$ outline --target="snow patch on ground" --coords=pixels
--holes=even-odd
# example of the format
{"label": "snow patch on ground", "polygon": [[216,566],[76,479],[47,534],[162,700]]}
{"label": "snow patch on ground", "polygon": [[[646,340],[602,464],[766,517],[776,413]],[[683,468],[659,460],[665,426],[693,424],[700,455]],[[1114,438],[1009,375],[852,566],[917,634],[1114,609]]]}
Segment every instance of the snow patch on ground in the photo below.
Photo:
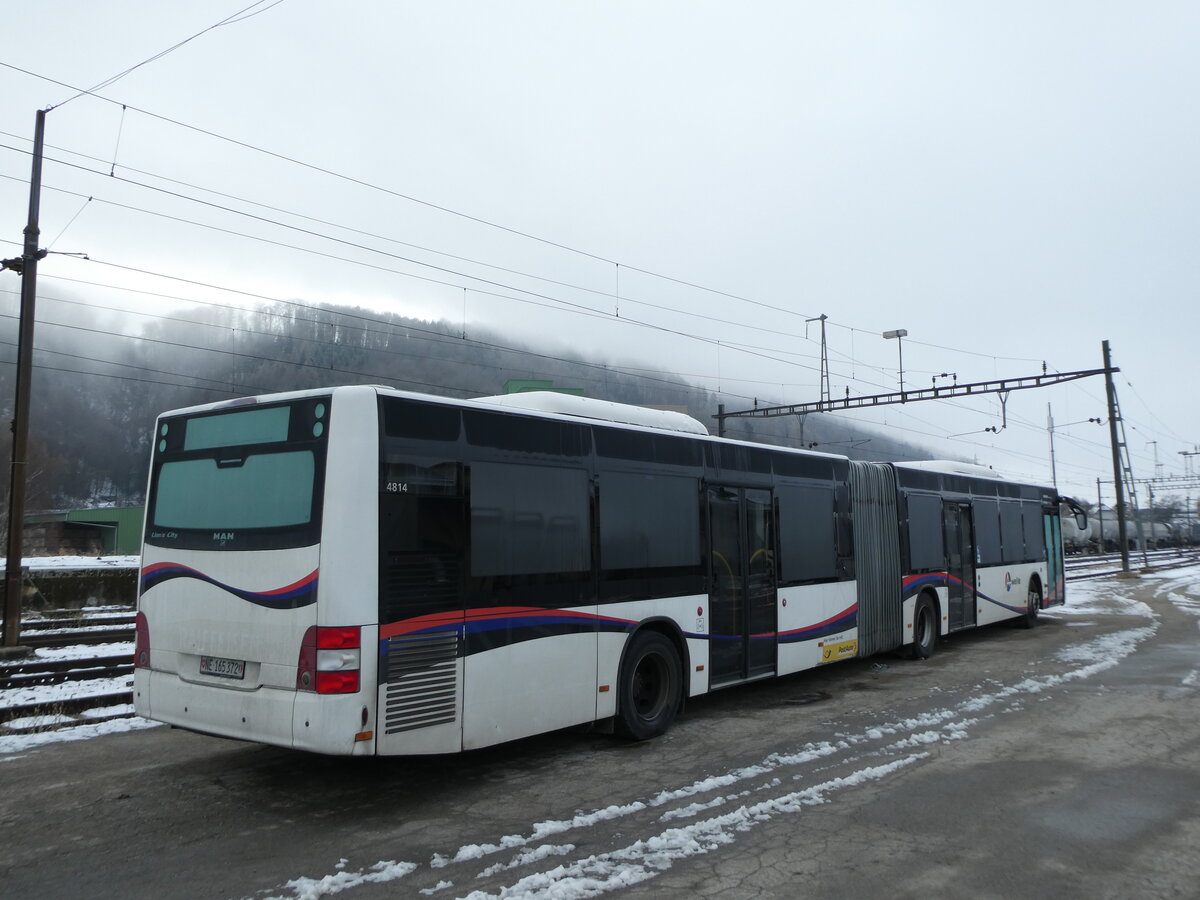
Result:
{"label": "snow patch on ground", "polygon": [[293,893],[272,898],[268,900],[315,900],[366,884],[393,882],[406,876],[417,868],[416,864],[407,862],[385,861],[378,862],[365,870],[347,871],[344,867],[346,861],[342,861],[339,872],[316,879],[303,877],[291,880],[284,886]]}
{"label": "snow patch on ground", "polygon": [[113,678],[101,678],[47,685],[42,685],[9,689],[0,694],[0,709],[36,703],[41,704],[50,704],[74,699],[129,692],[132,676],[126,675]]}
{"label": "snow patch on ground", "polygon": [[[33,570],[89,569],[106,568],[124,569],[140,567],[140,556],[136,555],[118,556],[85,557],[81,556],[62,556],[23,558],[23,566]],[[6,565],[6,560],[0,559],[0,566]]]}
{"label": "snow patch on ground", "polygon": [[14,667],[34,661],[56,661],[75,660],[88,661],[107,656],[128,656],[132,659],[134,643],[130,641],[93,644],[79,644],[60,647],[35,648],[33,657],[0,660],[0,667]]}
{"label": "snow patch on ground", "polygon": [[1066,605],[1053,607],[1044,614],[1054,618],[1120,614],[1153,617],[1154,613],[1148,605],[1128,595],[1138,586],[1105,579],[1070,583]]}
{"label": "snow patch on ground", "polygon": [[734,841],[738,833],[746,832],[783,814],[800,812],[804,807],[826,803],[829,794],[870,781],[879,780],[926,757],[923,753],[858,771],[847,777],[835,778],[817,785],[776,797],[683,827],[672,828],[618,850],[592,856],[545,872],[533,873],[494,894],[476,891],[466,895],[465,900],[563,900],[589,897],[649,880],[684,859],[709,852]]}
{"label": "snow patch on ground", "polygon": [[[1156,632],[1158,623],[1098,637],[1063,653],[1062,661],[1082,664],[1061,674],[1028,678],[1012,685],[978,685],[975,697],[954,706],[865,729],[861,734],[839,735],[839,741],[809,745],[793,753],[773,753],[760,762],[701,779],[680,788],[662,790],[647,801],[636,801],[533,825],[529,835],[506,835],[495,844],[462,845],[453,855],[435,854],[429,863],[432,870],[480,859],[506,849],[520,850],[507,865],[498,863],[482,871],[478,877],[489,877],[574,847],[568,843],[523,849],[551,835],[579,829],[715,791],[720,795],[663,813],[657,820],[662,824],[695,817],[693,822],[666,828],[652,837],[637,840],[625,847],[527,875],[494,893],[476,891],[466,895],[465,900],[581,900],[650,880],[683,860],[734,842],[738,835],[774,818],[825,802],[833,792],[887,777],[930,756],[925,750],[748,805],[742,801],[758,790],[729,791],[731,787],[860,747],[868,754],[894,754],[946,742],[964,740],[980,719],[974,714],[993,707],[992,713],[1060,684],[1089,677],[1116,665]],[[1141,615],[1141,605],[1127,600],[1123,607],[1130,615]],[[790,774],[791,782],[809,777],[803,771]],[[780,779],[775,776],[765,788],[778,788]],[[309,879],[305,884],[321,884],[324,879]],[[723,807],[727,811],[699,818]]]}
{"label": "snow patch on ground", "polygon": [[557,845],[545,844],[536,848],[525,850],[517,854],[507,863],[497,863],[480,872],[476,877],[485,878],[527,864],[540,861],[549,857],[567,855],[575,850],[575,844],[567,844]]}
{"label": "snow patch on ground", "polygon": [[161,723],[151,721],[138,717],[115,719],[47,732],[23,735],[0,736],[0,754],[17,754],[55,743],[88,740],[98,737],[160,727]]}

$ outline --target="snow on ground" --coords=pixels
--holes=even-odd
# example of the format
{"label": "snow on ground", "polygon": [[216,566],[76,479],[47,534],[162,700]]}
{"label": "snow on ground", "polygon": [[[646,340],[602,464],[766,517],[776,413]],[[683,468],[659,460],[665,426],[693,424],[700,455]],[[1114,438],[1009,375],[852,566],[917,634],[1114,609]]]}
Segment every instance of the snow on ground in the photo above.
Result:
{"label": "snow on ground", "polygon": [[[48,744],[84,740],[105,735],[155,727],[158,723],[134,717],[131,703],[86,710],[73,717],[52,713],[39,716],[12,719],[0,725],[0,762],[19,757],[10,754],[20,754]],[[52,704],[59,701],[128,691],[131,676],[16,688],[0,691],[0,709],[31,703]],[[34,660],[88,660],[103,656],[133,655],[133,642],[116,642],[111,643],[35,649]],[[4,730],[37,727],[49,728],[88,718],[97,718],[105,716],[127,716],[110,721],[80,724],[34,734],[20,735],[4,734]],[[23,660],[10,660],[0,665],[18,666]]]}
{"label": "snow on ground", "polygon": [[150,721],[139,717],[129,717],[109,720],[51,731],[24,735],[0,736],[0,764],[16,759],[28,751],[51,744],[86,740],[107,735],[131,732],[160,726],[160,723]]}
{"label": "snow on ground", "polygon": [[[140,568],[140,556],[110,556],[92,557],[70,556],[35,557],[23,558],[22,565],[32,570],[47,569],[87,569],[110,568],[122,569],[129,568]],[[0,558],[0,568],[6,564],[6,560]]]}
{"label": "snow on ground", "polygon": [[111,678],[99,678],[45,685],[11,688],[0,693],[0,709],[31,704],[52,704],[65,701],[130,691],[132,676],[124,675]]}
{"label": "snow on ground", "polygon": [[[130,626],[126,623],[102,623],[96,624],[88,624],[85,628],[75,627],[52,628],[38,629],[36,633],[42,636],[47,636],[61,634],[75,634],[85,629],[88,634],[109,631],[119,632],[129,630]],[[129,615],[130,611],[126,610],[125,615]]]}
{"label": "snow on ground", "polygon": [[[83,644],[58,647],[35,648],[34,653],[34,660],[55,661],[76,659],[81,660],[89,660],[101,657],[127,655],[132,658],[134,643],[130,641],[96,644]],[[14,659],[0,662],[0,666],[7,665],[19,665],[24,660]]]}
{"label": "snow on ground", "polygon": [[[1074,666],[1061,674],[1031,677],[1011,685],[981,685],[969,700],[901,721],[879,723],[857,734],[838,734],[834,742],[810,745],[788,754],[773,753],[757,763],[683,785],[665,786],[650,798],[632,799],[565,819],[532,823],[526,833],[498,836],[494,842],[466,845],[434,854],[426,865],[447,871],[504,854],[472,876],[480,878],[574,853],[575,843],[546,843],[551,838],[689,798],[717,794],[665,812],[657,819],[666,828],[611,851],[559,864],[520,878],[495,894],[469,893],[466,900],[580,900],[651,879],[681,861],[737,841],[738,835],[770,821],[825,802],[835,792],[888,777],[923,760],[930,754],[912,749],[967,738],[979,721],[1018,707],[1027,698],[1063,683],[1088,678],[1116,665],[1157,631],[1157,617],[1149,606],[1130,597],[1136,586],[1106,579],[1071,584],[1068,606],[1055,608],[1046,615],[1085,627],[1089,616],[1122,615],[1148,620],[1148,624],[1078,642],[1060,652],[1059,660]],[[353,870],[342,859],[330,875],[294,877],[277,888],[279,900],[316,900],[366,884],[395,882],[422,868],[418,862],[384,860]],[[124,718],[32,735],[0,737],[0,762],[43,745],[153,727],[157,724],[138,718]],[[1200,604],[1181,593],[1200,586],[1200,574],[1146,576],[1138,584],[1155,581],[1156,591],[1181,609],[1200,617]],[[859,767],[849,774],[807,786],[794,784],[808,777],[803,770],[809,763],[841,753]],[[84,682],[64,687],[63,696],[78,696],[77,690],[101,690]],[[453,890],[453,882],[444,878],[429,893]],[[57,648],[68,659],[77,648]],[[118,644],[121,652],[132,652],[128,644]],[[128,678],[95,680],[124,683]]]}
{"label": "snow on ground", "polygon": [[[464,895],[467,900],[581,900],[652,879],[676,863],[736,841],[738,835],[777,818],[802,812],[807,807],[826,802],[832,793],[867,782],[881,780],[928,757],[928,752],[909,753],[913,748],[969,738],[971,729],[984,719],[1018,708],[1028,697],[1068,682],[1089,678],[1118,664],[1158,630],[1157,616],[1148,605],[1129,596],[1134,586],[1106,580],[1070,586],[1070,607],[1053,609],[1052,615],[1070,618],[1113,614],[1148,620],[1149,624],[1087,639],[1061,651],[1059,659],[1075,666],[1060,674],[1030,677],[1012,685],[981,685],[969,700],[905,720],[875,725],[858,734],[839,734],[836,742],[808,746],[792,754],[772,754],[758,763],[676,787],[665,787],[650,799],[635,799],[565,819],[533,823],[526,834],[504,835],[493,843],[466,845],[430,858],[429,868],[446,870],[514,850],[511,861],[494,863],[472,876],[482,879],[533,861],[571,853],[573,844],[541,844],[542,839],[584,829],[674,801],[718,791],[718,796],[664,812],[658,822],[694,819],[611,851],[562,864],[525,876],[491,894],[477,891]],[[336,876],[296,878],[286,883],[277,900],[316,900],[360,883],[399,880],[420,868],[420,864],[382,861],[360,870],[347,870],[344,859],[338,867],[336,886],[327,880]],[[863,764],[849,775],[789,790],[786,786],[807,776],[795,768],[837,753],[850,753],[846,762]],[[1152,577],[1183,589],[1200,585],[1200,574],[1178,578]],[[750,803],[743,802],[754,794],[784,787],[782,794]],[[443,878],[429,893],[453,889],[453,882]],[[771,775],[765,784],[754,787],[748,783]]]}

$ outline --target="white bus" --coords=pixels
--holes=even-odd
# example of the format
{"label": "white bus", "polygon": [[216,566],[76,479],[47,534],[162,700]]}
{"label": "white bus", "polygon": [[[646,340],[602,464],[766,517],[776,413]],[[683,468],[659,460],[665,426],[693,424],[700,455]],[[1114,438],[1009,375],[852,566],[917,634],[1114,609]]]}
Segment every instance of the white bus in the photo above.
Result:
{"label": "white bus", "polygon": [[881,464],[716,438],[688,416],[552,394],[455,401],[366,385],[234,400],[167,413],[156,421],[139,592],[134,690],[137,714],[195,731],[331,754],[452,753],[591,722],[640,740],[665,732],[686,699],[712,690],[868,654],[901,649],[925,658],[941,634],[1009,618],[1032,625],[1041,609],[1063,602],[1062,548],[1056,492],[950,464]]}

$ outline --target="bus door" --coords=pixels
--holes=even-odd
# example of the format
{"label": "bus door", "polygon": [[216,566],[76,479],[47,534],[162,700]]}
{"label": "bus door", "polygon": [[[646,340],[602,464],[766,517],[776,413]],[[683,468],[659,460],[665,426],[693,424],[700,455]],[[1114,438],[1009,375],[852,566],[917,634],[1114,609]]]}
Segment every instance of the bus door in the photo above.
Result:
{"label": "bus door", "polygon": [[974,625],[976,621],[975,586],[975,554],[972,523],[972,511],[969,504],[957,502],[944,502],[943,513],[948,593],[948,604],[949,630],[956,630]]}
{"label": "bus door", "polygon": [[714,486],[708,489],[709,527],[710,623],[710,682],[716,686],[774,673],[776,668],[776,585],[771,491]]}
{"label": "bus door", "polygon": [[1064,570],[1063,547],[1061,531],[1061,519],[1056,509],[1043,509],[1043,527],[1047,564],[1047,586],[1044,592],[1045,605],[1059,604],[1064,601]]}

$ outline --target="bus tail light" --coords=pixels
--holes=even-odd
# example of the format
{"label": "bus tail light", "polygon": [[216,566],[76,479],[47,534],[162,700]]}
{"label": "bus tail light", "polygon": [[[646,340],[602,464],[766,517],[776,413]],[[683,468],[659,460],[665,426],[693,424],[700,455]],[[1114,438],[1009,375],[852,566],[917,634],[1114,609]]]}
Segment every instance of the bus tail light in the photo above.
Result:
{"label": "bus tail light", "polygon": [[136,639],[134,657],[134,668],[150,668],[150,643],[147,617],[144,612],[139,611],[136,615],[135,622]]}
{"label": "bus tail light", "polygon": [[355,693],[360,689],[361,644],[361,630],[359,626],[337,627],[312,626],[305,633],[300,650],[297,675],[296,689],[324,694]]}

